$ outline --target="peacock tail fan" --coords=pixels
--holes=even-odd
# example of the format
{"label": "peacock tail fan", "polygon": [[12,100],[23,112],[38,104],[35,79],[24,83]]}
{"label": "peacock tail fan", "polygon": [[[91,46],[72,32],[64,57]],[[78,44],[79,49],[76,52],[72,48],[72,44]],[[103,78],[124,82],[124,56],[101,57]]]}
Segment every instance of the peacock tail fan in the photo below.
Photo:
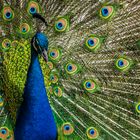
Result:
{"label": "peacock tail fan", "polygon": [[[140,137],[140,114],[140,27],[140,17],[139,19],[140,4],[139,0],[126,1],[84,0],[27,0],[2,0],[0,4],[0,86],[0,139],[13,137],[12,129],[15,123],[17,111],[22,101],[22,96],[25,84],[27,72],[30,61],[30,45],[31,39],[36,32],[36,27],[40,26],[42,31],[47,35],[49,40],[48,55],[48,60],[47,64],[39,57],[44,77],[47,94],[54,115],[58,130],[58,140],[84,140],[88,139],[109,140],[138,140]],[[32,17],[33,13],[40,13],[46,20],[49,26],[44,27],[39,20],[34,21]]]}

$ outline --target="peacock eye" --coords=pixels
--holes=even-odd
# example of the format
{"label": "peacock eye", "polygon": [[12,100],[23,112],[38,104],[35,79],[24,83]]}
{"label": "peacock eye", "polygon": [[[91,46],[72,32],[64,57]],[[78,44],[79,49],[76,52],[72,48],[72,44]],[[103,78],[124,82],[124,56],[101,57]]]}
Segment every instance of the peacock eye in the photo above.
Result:
{"label": "peacock eye", "polygon": [[58,49],[50,49],[49,52],[49,57],[52,61],[56,62],[54,61],[59,61],[61,57],[61,51]]}
{"label": "peacock eye", "polygon": [[33,1],[32,1],[30,2],[29,2],[27,10],[30,15],[31,15],[35,13],[39,13],[40,9],[39,4],[37,2]]}
{"label": "peacock eye", "polygon": [[90,37],[86,39],[85,44],[86,48],[91,51],[96,51],[101,45],[101,43],[100,38],[97,37],[93,35],[90,35]]}
{"label": "peacock eye", "polygon": [[128,59],[124,58],[121,58],[117,59],[117,60],[115,64],[117,69],[121,71],[124,71],[129,69],[131,65],[130,61]]}
{"label": "peacock eye", "polygon": [[35,39],[35,40],[37,44],[38,46],[39,44],[39,43],[38,39]]}
{"label": "peacock eye", "polygon": [[96,139],[99,135],[97,129],[96,129],[92,127],[90,127],[89,129],[88,127],[86,134],[87,132],[87,137],[90,139]]}
{"label": "peacock eye", "polygon": [[88,79],[90,80],[85,80],[83,83],[84,90],[85,90],[90,93],[95,93],[93,92],[97,91],[97,85],[95,81],[93,80]]}
{"label": "peacock eye", "polygon": [[74,75],[78,73],[79,72],[79,68],[78,65],[72,62],[70,62],[65,65],[65,71],[68,73],[66,74]]}
{"label": "peacock eye", "polygon": [[9,21],[10,21],[14,18],[14,14],[13,10],[9,7],[4,7],[2,12],[3,16],[3,19]]}
{"label": "peacock eye", "polygon": [[69,25],[68,22],[69,21],[65,18],[59,18],[55,23],[55,30],[59,32],[62,32],[67,30]]}
{"label": "peacock eye", "polygon": [[140,102],[136,104],[136,110],[139,114],[140,113]]}
{"label": "peacock eye", "polygon": [[53,92],[57,97],[61,97],[63,93],[62,89],[60,88],[62,87],[56,86],[53,88]]}
{"label": "peacock eye", "polygon": [[23,34],[27,34],[30,30],[30,26],[26,23],[22,23],[20,26],[20,32]]}
{"label": "peacock eye", "polygon": [[4,39],[2,43],[2,48],[8,50],[9,49],[11,45],[11,41],[8,39]]}
{"label": "peacock eye", "polygon": [[101,8],[100,13],[101,18],[106,19],[111,18],[114,14],[115,11],[113,6],[105,6]]}
{"label": "peacock eye", "polygon": [[72,125],[71,124],[67,122],[68,123],[64,123],[62,126],[62,131],[64,135],[71,135],[73,133],[74,129]]}

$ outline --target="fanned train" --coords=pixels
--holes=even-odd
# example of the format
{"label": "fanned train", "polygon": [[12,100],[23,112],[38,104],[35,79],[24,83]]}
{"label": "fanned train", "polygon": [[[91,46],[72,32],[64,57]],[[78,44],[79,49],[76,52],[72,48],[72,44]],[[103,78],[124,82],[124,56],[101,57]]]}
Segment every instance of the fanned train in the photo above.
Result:
{"label": "fanned train", "polygon": [[[31,41],[38,29],[48,37],[47,64],[39,54],[38,57],[43,74],[44,82],[39,82],[38,87],[45,84],[46,93],[53,115],[57,129],[57,140],[86,140],[90,139],[105,140],[140,140],[140,1],[138,0],[86,0],[2,0],[0,3],[0,87],[0,140],[13,140],[17,117],[19,113],[19,108],[23,101],[23,93],[29,89],[25,87],[28,76],[32,74],[29,67],[32,63],[31,54]],[[31,16],[38,12],[47,22],[47,26],[41,21]],[[38,98],[39,103],[44,102],[44,96],[40,96],[41,93],[33,94],[43,98]],[[46,131],[46,127],[42,127],[42,136],[45,136]],[[33,72],[36,76],[40,76],[40,73]],[[36,133],[32,129],[30,135]],[[50,126],[46,125],[50,131]]]}

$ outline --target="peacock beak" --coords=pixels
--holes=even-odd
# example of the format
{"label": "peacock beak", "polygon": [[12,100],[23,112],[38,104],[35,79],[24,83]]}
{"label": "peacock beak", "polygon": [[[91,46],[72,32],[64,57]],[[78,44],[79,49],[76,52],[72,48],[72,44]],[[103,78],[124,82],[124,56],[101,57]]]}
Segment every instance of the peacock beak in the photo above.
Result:
{"label": "peacock beak", "polygon": [[48,62],[48,57],[47,50],[44,49],[42,52],[42,54],[41,54],[45,61],[46,62]]}
{"label": "peacock beak", "polygon": [[48,62],[48,56],[47,51],[44,47],[43,49],[40,45],[37,44],[39,44],[37,40],[34,38],[33,41],[33,46],[37,53],[39,54],[44,58],[45,62]]}

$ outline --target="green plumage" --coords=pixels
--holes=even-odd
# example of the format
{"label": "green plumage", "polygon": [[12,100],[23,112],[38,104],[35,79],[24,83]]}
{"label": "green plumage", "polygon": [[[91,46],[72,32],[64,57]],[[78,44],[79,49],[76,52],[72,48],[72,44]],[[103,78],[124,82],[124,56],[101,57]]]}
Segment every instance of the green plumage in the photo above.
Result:
{"label": "green plumage", "polygon": [[[22,101],[22,96],[28,68],[30,61],[30,41],[36,31],[36,27],[40,26],[42,31],[48,36],[49,42],[49,51],[48,49],[49,62],[46,64],[40,56],[41,65],[43,72],[47,91],[50,102],[58,129],[59,135],[58,140],[84,140],[88,139],[109,140],[138,140],[140,137],[139,130],[140,132],[140,112],[138,108],[140,101],[140,34],[140,17],[139,19],[140,4],[140,0],[124,1],[78,0],[40,0],[36,1],[22,0],[17,1],[11,0],[7,1],[5,0],[0,2],[0,8],[1,12],[0,17],[0,95],[5,102],[0,108],[0,128],[6,127],[11,131],[14,126],[18,108]],[[38,20],[34,21],[29,10],[31,6],[36,6],[38,12],[45,18],[49,25],[47,28]],[[7,20],[4,17],[4,7],[10,7],[13,13],[11,18]],[[109,10],[108,16],[103,16],[104,8]],[[65,131],[64,128],[68,124],[69,130]]]}

